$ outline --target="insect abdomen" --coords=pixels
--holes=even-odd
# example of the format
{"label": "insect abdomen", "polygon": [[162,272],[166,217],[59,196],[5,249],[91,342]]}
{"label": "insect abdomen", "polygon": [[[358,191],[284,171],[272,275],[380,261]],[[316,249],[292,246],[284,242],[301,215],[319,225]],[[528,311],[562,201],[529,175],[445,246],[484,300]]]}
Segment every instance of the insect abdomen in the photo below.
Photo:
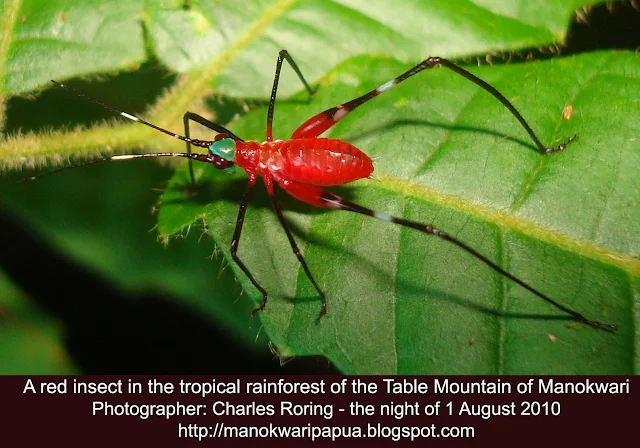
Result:
{"label": "insect abdomen", "polygon": [[275,179],[280,179],[317,186],[336,186],[370,176],[373,171],[373,163],[369,157],[351,144],[335,139],[315,138],[268,142],[269,150],[264,152],[263,166],[268,169]]}

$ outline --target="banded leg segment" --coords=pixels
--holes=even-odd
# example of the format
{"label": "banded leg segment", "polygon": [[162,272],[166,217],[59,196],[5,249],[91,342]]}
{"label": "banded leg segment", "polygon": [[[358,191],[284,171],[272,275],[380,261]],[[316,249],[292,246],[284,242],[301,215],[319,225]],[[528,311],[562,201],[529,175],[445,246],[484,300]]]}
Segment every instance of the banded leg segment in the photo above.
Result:
{"label": "banded leg segment", "polygon": [[314,278],[292,234],[288,224],[273,190],[273,185],[270,178],[269,180],[265,179],[266,188],[271,199],[274,210],[285,232],[292,250],[302,266],[308,279],[310,280],[321,298],[322,307],[317,319],[320,319],[327,311],[327,305],[326,296]]}
{"label": "banded leg segment", "polygon": [[575,319],[594,328],[615,332],[618,328],[613,325],[590,320],[581,314],[555,301],[505,270],[463,242],[432,226],[378,212],[346,200],[328,191],[316,187],[284,181],[279,184],[290,194],[301,201],[317,206],[340,210],[350,211],[417,230],[426,234],[436,236],[441,239],[452,243],[493,269],[495,271],[514,282],[555,307],[570,315]]}
{"label": "banded leg segment", "polygon": [[281,70],[283,61],[286,60],[295,72],[311,97],[314,93],[314,91],[309,85],[303,76],[299,68],[293,59],[286,50],[283,49],[279,52],[271,95],[268,108],[266,134],[267,141],[273,141],[272,125],[274,112],[274,109]]}
{"label": "banded leg segment", "polygon": [[[183,116],[183,120],[185,133],[185,137],[187,137],[186,146],[186,152],[191,154],[191,145],[190,141],[191,137],[190,132],[189,121],[194,121],[204,126],[221,134],[226,134],[233,139],[237,141],[244,141],[224,127],[216,123],[212,122],[201,116],[192,112],[186,112]],[[192,161],[189,159],[189,170],[193,189],[197,189],[196,185]]]}
{"label": "banded leg segment", "polygon": [[545,147],[532,129],[516,108],[495,88],[466,70],[443,58],[437,57],[429,57],[406,72],[371,91],[359,97],[340,105],[326,110],[310,118],[304,123],[292,134],[292,138],[312,138],[317,137],[334,125],[356,108],[405,80],[424,70],[440,65],[462,76],[480,87],[492,95],[504,105],[520,123],[529,135],[541,153],[545,154],[564,150],[569,143],[575,139],[575,135],[557,147]]}

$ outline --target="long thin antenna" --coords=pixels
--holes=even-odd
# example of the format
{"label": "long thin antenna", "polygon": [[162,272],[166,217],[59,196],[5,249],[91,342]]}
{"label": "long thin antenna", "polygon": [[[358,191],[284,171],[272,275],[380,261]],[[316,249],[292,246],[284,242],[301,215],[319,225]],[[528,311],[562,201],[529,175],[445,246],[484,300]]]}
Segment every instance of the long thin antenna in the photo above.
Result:
{"label": "long thin antenna", "polygon": [[202,162],[211,163],[215,163],[215,156],[207,154],[191,153],[180,153],[168,152],[166,153],[154,153],[132,154],[124,154],[91,160],[83,163],[65,167],[39,174],[39,175],[28,177],[21,180],[20,183],[30,182],[49,175],[85,166],[109,161],[126,160],[138,158],[169,157],[181,157]]}
{"label": "long thin antenna", "polygon": [[161,132],[178,139],[189,143],[195,146],[207,148],[211,145],[211,141],[205,141],[196,139],[192,139],[179,134],[174,133],[126,112],[119,110],[96,99],[68,85],[52,80],[50,81],[58,86],[58,87],[66,89],[74,93],[76,96],[84,98],[104,108],[120,115],[132,121],[138,122]]}

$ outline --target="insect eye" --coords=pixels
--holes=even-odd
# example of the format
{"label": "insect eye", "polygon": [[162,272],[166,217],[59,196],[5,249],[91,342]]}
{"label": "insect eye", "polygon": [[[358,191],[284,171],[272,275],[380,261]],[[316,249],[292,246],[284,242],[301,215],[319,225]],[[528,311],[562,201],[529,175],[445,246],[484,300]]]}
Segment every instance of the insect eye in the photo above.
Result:
{"label": "insect eye", "polygon": [[214,159],[213,163],[214,165],[217,169],[221,169],[228,173],[234,173],[236,169],[234,162],[217,156],[215,156]]}
{"label": "insect eye", "polygon": [[222,158],[230,162],[234,162],[236,145],[234,140],[230,138],[226,138],[213,142],[209,148],[211,154]]}

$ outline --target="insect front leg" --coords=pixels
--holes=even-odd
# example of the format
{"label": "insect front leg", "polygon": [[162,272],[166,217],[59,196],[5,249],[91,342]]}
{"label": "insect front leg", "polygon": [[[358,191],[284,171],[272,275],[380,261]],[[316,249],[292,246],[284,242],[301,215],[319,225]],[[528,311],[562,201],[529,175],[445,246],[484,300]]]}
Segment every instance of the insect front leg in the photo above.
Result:
{"label": "insect front leg", "polygon": [[[233,139],[238,141],[244,141],[224,127],[192,112],[186,112],[183,116],[184,129],[186,138],[191,139],[189,121],[194,121],[210,129],[222,134],[226,134]],[[189,170],[191,181],[191,192],[197,192],[197,187],[194,174],[192,161],[190,158],[189,163]],[[186,140],[186,152],[191,154],[191,143]]]}

